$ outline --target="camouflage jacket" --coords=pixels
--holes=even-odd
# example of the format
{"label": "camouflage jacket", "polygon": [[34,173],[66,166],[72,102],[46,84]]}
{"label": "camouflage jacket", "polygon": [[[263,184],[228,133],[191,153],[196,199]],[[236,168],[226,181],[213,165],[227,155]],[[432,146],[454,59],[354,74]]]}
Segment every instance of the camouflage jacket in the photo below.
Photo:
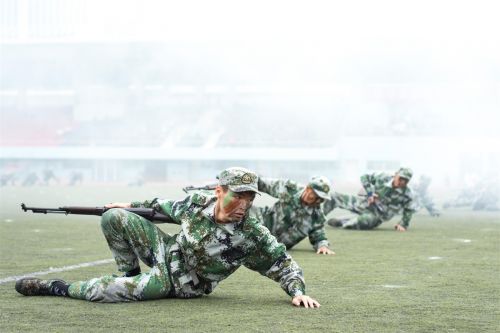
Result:
{"label": "camouflage jacket", "polygon": [[423,208],[427,210],[430,215],[434,216],[439,215],[439,211],[436,207],[431,197],[425,192],[417,191],[412,192],[414,196],[413,200],[414,202],[414,206],[416,210]]}
{"label": "camouflage jacket", "polygon": [[145,207],[152,208],[169,216],[177,223],[181,225],[181,231],[175,236],[175,242],[168,251],[167,259],[170,263],[170,272],[177,297],[189,298],[211,293],[218,283],[226,278],[242,265],[280,283],[281,287],[292,297],[305,294],[305,285],[302,270],[286,251],[285,247],[277,241],[261,223],[253,217],[248,216],[239,223],[220,224],[215,222],[214,215],[216,199],[215,195],[202,192],[196,192],[180,201],[155,199],[151,201],[131,203],[133,207]]}
{"label": "camouflage jacket", "polygon": [[379,212],[383,220],[389,220],[397,214],[402,213],[402,218],[401,225],[406,228],[408,227],[413,214],[415,211],[413,203],[413,195],[411,189],[407,187],[403,189],[392,187],[393,176],[383,173],[378,174],[368,174],[361,176],[361,182],[367,193],[372,193],[378,195],[380,207]]}
{"label": "camouflage jacket", "polygon": [[262,178],[259,177],[258,186],[259,191],[266,193],[279,200],[271,207],[260,208],[264,224],[279,241],[284,244],[288,249],[294,246],[306,237],[308,237],[311,244],[316,250],[323,246],[330,246],[324,231],[325,216],[320,208],[315,208],[303,206],[300,199],[304,188],[293,181]]}
{"label": "camouflage jacket", "polygon": [[408,228],[412,216],[415,211],[413,195],[411,190],[408,186],[404,189],[392,187],[393,176],[383,173],[377,174],[368,174],[361,176],[361,182],[366,192],[369,193],[377,194],[379,200],[377,204],[368,205],[367,197],[361,199],[353,198],[353,200],[345,199],[350,196],[334,193],[332,196],[332,200],[327,202],[323,205],[324,213],[327,214],[337,207],[361,213],[365,210],[369,210],[378,216],[381,220],[386,221],[392,218],[397,214],[402,213],[402,220],[400,224],[404,227]]}

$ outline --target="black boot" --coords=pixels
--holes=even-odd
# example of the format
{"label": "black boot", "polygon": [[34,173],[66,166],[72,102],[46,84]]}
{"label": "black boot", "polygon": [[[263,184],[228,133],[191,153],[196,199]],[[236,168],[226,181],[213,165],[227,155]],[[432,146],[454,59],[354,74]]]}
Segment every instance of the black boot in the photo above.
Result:
{"label": "black boot", "polygon": [[68,296],[68,292],[69,284],[62,280],[55,279],[51,280],[43,280],[36,278],[30,277],[22,278],[16,281],[15,287],[16,291],[26,296]]}
{"label": "black boot", "polygon": [[333,227],[342,227],[343,225],[343,220],[335,218],[332,218],[327,221],[327,224]]}

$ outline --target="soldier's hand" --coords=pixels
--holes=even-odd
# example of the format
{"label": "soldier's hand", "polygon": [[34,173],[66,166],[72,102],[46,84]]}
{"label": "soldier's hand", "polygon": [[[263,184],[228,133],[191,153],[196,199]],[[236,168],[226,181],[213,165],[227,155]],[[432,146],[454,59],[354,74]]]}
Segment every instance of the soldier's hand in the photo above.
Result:
{"label": "soldier's hand", "polygon": [[399,224],[396,224],[394,227],[396,231],[405,232],[406,230],[407,229]]}
{"label": "soldier's hand", "polygon": [[118,202],[114,203],[110,203],[105,205],[104,207],[107,208],[131,208],[131,203],[123,203]]}
{"label": "soldier's hand", "polygon": [[368,198],[368,204],[370,205],[376,203],[377,199],[378,201],[378,195],[376,194],[374,194],[369,197]]}
{"label": "soldier's hand", "polygon": [[301,296],[294,296],[292,300],[292,304],[299,307],[302,306],[306,308],[319,308],[321,305],[314,299],[308,296],[304,295],[299,295]]}
{"label": "soldier's hand", "polygon": [[333,255],[335,255],[335,252],[331,250],[327,247],[325,246],[320,247],[317,251],[316,254]]}

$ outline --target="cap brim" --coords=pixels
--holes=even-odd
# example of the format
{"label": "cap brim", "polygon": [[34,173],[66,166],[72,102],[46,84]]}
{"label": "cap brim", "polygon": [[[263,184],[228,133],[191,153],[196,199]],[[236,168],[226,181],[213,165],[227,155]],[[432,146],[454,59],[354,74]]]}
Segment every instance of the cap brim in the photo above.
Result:
{"label": "cap brim", "polygon": [[260,195],[260,194],[257,187],[256,186],[242,185],[229,185],[228,188],[233,192],[244,192],[249,191],[254,192]]}
{"label": "cap brim", "polygon": [[321,198],[325,200],[329,200],[330,199],[330,195],[328,193],[315,190],[314,189],[315,194]]}

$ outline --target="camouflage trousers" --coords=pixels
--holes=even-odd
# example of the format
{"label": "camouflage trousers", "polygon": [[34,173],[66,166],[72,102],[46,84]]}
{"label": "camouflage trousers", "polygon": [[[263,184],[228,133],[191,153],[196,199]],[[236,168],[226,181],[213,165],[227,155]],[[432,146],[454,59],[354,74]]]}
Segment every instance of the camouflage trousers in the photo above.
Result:
{"label": "camouflage trousers", "polygon": [[167,259],[170,246],[174,241],[173,237],[165,233],[149,221],[137,215],[121,209],[110,209],[103,214],[101,221],[102,230],[117,264],[120,272],[126,272],[139,267],[139,259],[152,269],[147,273],[143,273],[132,277],[119,277],[115,275],[109,275],[84,281],[72,282],[69,288],[69,297],[98,302],[115,302],[147,300],[172,297],[173,290],[169,272],[169,266]]}
{"label": "camouflage trousers", "polygon": [[383,221],[382,217],[376,211],[376,209],[368,205],[366,198],[338,193],[335,193],[335,201],[336,207],[348,210],[358,215],[347,219],[341,219],[342,228],[348,229],[367,230],[372,229],[380,225]]}

